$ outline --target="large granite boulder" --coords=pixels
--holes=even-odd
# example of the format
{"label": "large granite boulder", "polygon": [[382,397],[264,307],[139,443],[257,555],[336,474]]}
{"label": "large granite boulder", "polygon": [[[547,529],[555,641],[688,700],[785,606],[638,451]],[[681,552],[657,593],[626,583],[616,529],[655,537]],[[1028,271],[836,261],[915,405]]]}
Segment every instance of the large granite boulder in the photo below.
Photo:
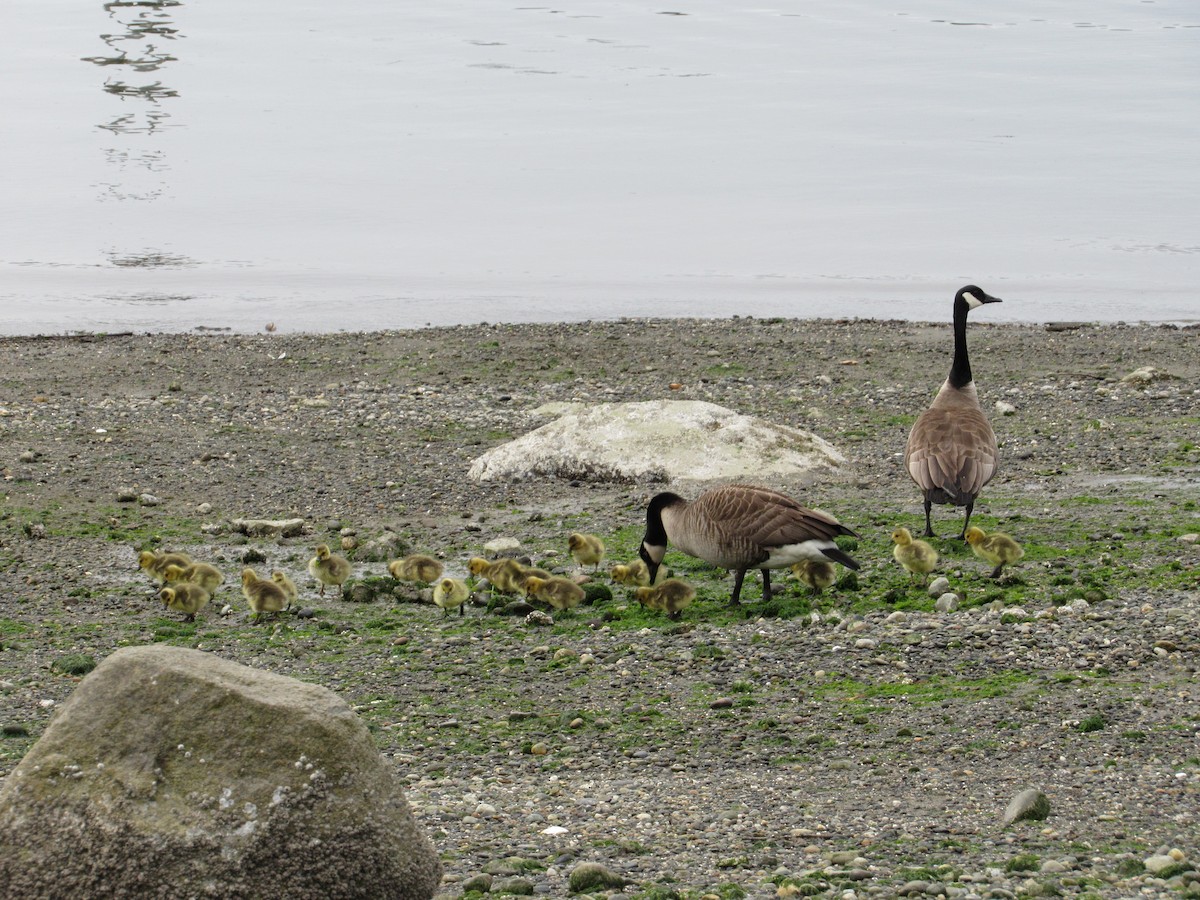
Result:
{"label": "large granite boulder", "polygon": [[324,688],[237,664],[197,651],[159,646],[121,649],[102,662],[72,693],[35,745],[0,787],[0,883],[4,897],[387,898],[429,900],[440,884],[441,868],[437,855],[414,821],[394,775],[380,757],[364,725],[338,697]]}
{"label": "large granite boulder", "polygon": [[550,477],[619,483],[781,479],[789,481],[810,472],[829,472],[845,464],[845,457],[827,441],[807,431],[743,415],[705,401],[658,401],[549,405],[534,412],[557,414],[558,418],[510,442],[489,450],[473,462],[468,474],[473,480],[520,480],[533,477]]}

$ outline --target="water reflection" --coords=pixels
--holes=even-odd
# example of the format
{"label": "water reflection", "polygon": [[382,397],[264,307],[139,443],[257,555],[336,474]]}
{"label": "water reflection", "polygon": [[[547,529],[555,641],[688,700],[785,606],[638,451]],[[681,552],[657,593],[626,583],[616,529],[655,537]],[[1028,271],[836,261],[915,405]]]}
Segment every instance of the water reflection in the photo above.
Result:
{"label": "water reflection", "polygon": [[[99,35],[110,53],[82,58],[107,72],[101,89],[128,105],[120,113],[97,126],[121,143],[101,148],[115,178],[98,183],[101,201],[146,203],[158,200],[167,191],[165,177],[171,168],[163,150],[146,146],[146,141],[166,127],[176,125],[163,104],[180,95],[162,80],[161,71],[178,58],[165,47],[183,37],[172,18],[173,8],[183,5],[181,0],[111,0],[102,4],[106,13],[121,29]],[[180,268],[195,264],[185,256],[153,248],[112,248],[105,252],[110,265],[124,269]],[[134,77],[155,72],[154,81]],[[140,294],[136,299],[143,301],[151,298]],[[180,298],[164,296],[163,301]]]}

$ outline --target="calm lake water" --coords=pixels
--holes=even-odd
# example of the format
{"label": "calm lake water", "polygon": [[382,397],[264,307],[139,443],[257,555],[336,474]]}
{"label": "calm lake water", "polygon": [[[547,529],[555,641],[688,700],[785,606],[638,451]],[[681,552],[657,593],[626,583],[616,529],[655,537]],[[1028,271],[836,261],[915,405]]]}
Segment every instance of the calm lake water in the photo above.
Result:
{"label": "calm lake water", "polygon": [[0,230],[0,332],[9,334],[101,330],[359,330],[467,322],[604,319],[625,316],[849,316],[945,320],[954,290],[972,281],[1007,301],[986,311],[988,321],[1200,319],[1200,5],[1191,0],[996,3],[877,0],[802,0],[764,5],[724,0],[569,0],[563,7],[455,0],[420,5],[374,0],[345,5],[309,0],[3,0],[0,81],[5,121],[0,168],[6,175]]}

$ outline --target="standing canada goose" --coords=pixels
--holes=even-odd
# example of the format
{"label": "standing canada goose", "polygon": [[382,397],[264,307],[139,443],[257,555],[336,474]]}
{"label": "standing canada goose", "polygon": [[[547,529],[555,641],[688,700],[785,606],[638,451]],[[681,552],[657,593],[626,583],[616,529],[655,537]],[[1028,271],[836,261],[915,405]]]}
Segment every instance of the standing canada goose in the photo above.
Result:
{"label": "standing canada goose", "polygon": [[316,555],[308,562],[308,572],[321,584],[320,595],[324,596],[326,586],[337,586],[341,592],[345,581],[349,578],[351,571],[351,565],[344,557],[331,553],[330,548],[325,544],[320,544],[316,549]]}
{"label": "standing canada goose", "polygon": [[288,608],[298,603],[298,589],[293,579],[281,570],[276,570],[272,571],[271,580],[278,585],[284,592],[286,599]]}
{"label": "standing canada goose", "polygon": [[440,580],[434,587],[432,597],[435,604],[444,610],[444,616],[448,616],[451,608],[458,607],[460,616],[465,614],[464,605],[470,595],[470,590],[464,582],[458,579],[447,577]]}
{"label": "standing canada goose", "polygon": [[974,285],[967,285],[956,293],[953,310],[954,356],[949,374],[930,407],[919,416],[910,433],[905,452],[905,468],[923,493],[927,537],[934,536],[931,521],[931,504],[936,503],[965,507],[966,513],[960,539],[964,539],[976,497],[997,471],[998,452],[995,434],[979,402],[971,371],[966,342],[967,312],[987,303],[1002,302]]}
{"label": "standing canada goose", "polygon": [[215,567],[209,564],[201,562],[197,562],[184,566],[174,564],[168,565],[162,572],[167,583],[184,582],[198,585],[210,594],[214,593],[223,582],[224,578],[221,572]]}
{"label": "standing canada goose", "polygon": [[398,581],[432,584],[442,577],[443,567],[441,563],[432,557],[418,554],[394,560],[387,566],[389,574]]}
{"label": "standing canada goose", "polygon": [[597,569],[605,554],[605,546],[602,540],[595,535],[572,532],[568,538],[568,547],[572,556],[581,567],[591,565]]}
{"label": "standing canada goose", "polygon": [[711,489],[691,502],[669,491],[652,497],[647,510],[647,528],[639,553],[654,580],[670,542],[687,554],[736,573],[730,604],[738,604],[745,572],[752,567],[762,570],[764,602],[771,597],[769,569],[789,566],[803,559],[832,560],[857,571],[859,564],[836,545],[835,536],[856,534],[826,514],[804,507],[787,495],[766,488],[734,483]]}
{"label": "standing canada goose", "polygon": [[191,622],[195,620],[195,614],[208,603],[210,598],[209,592],[197,584],[184,581],[179,581],[171,586],[162,588],[159,592],[159,596],[163,603],[164,607],[184,613],[184,622]]}
{"label": "standing canada goose", "polygon": [[241,577],[243,594],[254,614],[254,621],[258,622],[264,612],[276,613],[282,610],[287,604],[287,598],[283,589],[273,581],[259,578],[252,568],[247,567],[242,570]]}
{"label": "standing canada goose", "polygon": [[585,594],[584,589],[570,579],[559,577],[542,578],[534,576],[527,579],[526,584],[527,595],[532,598],[545,603],[558,611],[573,609],[583,601]]}
{"label": "standing canada goose", "polygon": [[791,570],[798,580],[810,588],[813,594],[819,595],[826,588],[834,584],[836,573],[833,563],[826,560],[814,560],[804,559],[792,565]]}
{"label": "standing canada goose", "polygon": [[910,573],[910,579],[918,574],[922,577],[923,583],[927,583],[929,573],[933,571],[938,561],[938,553],[928,542],[913,538],[910,531],[903,527],[897,527],[891,536],[894,543],[893,554],[895,560]]}
{"label": "standing canada goose", "polygon": [[987,534],[977,527],[970,527],[966,533],[966,539],[975,555],[995,565],[990,577],[994,579],[999,577],[1004,565],[1015,562],[1023,557],[1024,551],[1017,541],[1005,534],[997,532]]}
{"label": "standing canada goose", "polygon": [[635,597],[645,607],[664,612],[673,620],[681,618],[682,610],[689,606],[697,593],[693,587],[680,579],[668,578],[654,586],[643,586],[635,589]]}

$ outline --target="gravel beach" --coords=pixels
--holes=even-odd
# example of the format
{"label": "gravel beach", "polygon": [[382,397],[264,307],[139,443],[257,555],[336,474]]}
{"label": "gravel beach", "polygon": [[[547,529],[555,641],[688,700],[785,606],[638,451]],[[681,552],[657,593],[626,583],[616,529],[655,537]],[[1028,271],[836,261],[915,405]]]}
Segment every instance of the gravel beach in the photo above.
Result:
{"label": "gravel beach", "polygon": [[[5,479],[0,544],[0,777],[11,771],[89,665],[122,646],[164,641],[327,686],[353,704],[404,782],[415,814],[444,858],[446,898],[504,892],[555,897],[573,896],[667,898],[943,896],[949,898],[1200,896],[1200,482],[1200,329],[1141,325],[988,325],[981,314],[968,331],[975,380],[1000,442],[1001,470],[977,502],[973,523],[1020,539],[1026,557],[999,580],[956,539],[962,511],[934,508],[945,590],[933,596],[892,561],[892,528],[923,528],[920,495],[901,467],[906,433],[946,376],[952,351],[949,323],[737,319],[472,326],[364,334],[74,336],[0,339],[0,464]],[[648,498],[664,486],[538,479],[476,483],[466,473],[478,455],[547,421],[543,403],[696,398],[821,435],[850,460],[836,474],[773,484],[855,528],[861,571],[817,596],[780,573],[781,599],[763,605],[758,575],[747,576],[741,609],[727,607],[731,577],[672,550],[666,561],[700,593],[678,623],[642,608],[601,571],[612,596],[541,625],[473,599],[464,616],[443,616],[423,588],[382,582],[387,560],[408,551],[435,554],[455,576],[492,541],[509,538],[537,565],[575,575],[565,537],[582,530],[604,537],[612,563],[634,558]],[[181,549],[222,569],[226,584],[193,624],[162,608],[137,565],[138,550]],[[301,613],[254,625],[236,584],[242,565],[288,571],[301,587]],[[367,603],[320,596],[304,567],[321,541],[342,549],[375,598]],[[1045,794],[1047,816],[1004,824],[1010,801],[1028,788]],[[295,536],[247,536],[236,519],[303,519]],[[587,883],[585,863],[598,863],[609,884]]]}

